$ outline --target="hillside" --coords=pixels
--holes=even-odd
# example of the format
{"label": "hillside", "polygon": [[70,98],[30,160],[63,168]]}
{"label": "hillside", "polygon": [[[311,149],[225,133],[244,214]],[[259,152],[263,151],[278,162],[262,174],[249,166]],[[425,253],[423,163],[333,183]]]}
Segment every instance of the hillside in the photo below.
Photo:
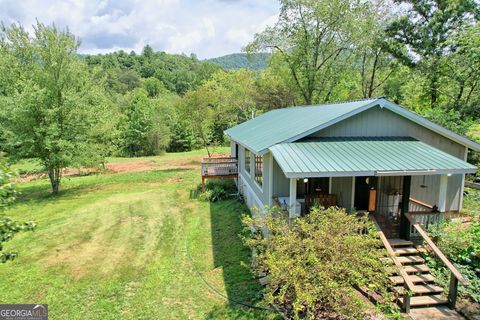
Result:
{"label": "hillside", "polygon": [[232,70],[244,68],[254,70],[259,70],[266,69],[270,55],[269,53],[258,53],[250,56],[245,53],[236,53],[214,58],[204,60],[211,63],[221,66],[222,68]]}

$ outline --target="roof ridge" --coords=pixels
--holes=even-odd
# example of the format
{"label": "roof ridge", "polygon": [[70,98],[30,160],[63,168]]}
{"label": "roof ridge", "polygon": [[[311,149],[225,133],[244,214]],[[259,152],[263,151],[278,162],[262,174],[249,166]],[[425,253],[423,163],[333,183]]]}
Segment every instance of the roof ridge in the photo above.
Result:
{"label": "roof ridge", "polygon": [[337,104],[345,104],[357,102],[366,101],[373,101],[381,99],[386,99],[386,97],[384,96],[378,96],[380,97],[365,98],[348,100],[346,101],[335,101],[317,104],[305,105],[293,106],[284,108],[274,109],[270,111],[272,111],[290,109],[297,108],[301,108],[316,107],[332,105]]}

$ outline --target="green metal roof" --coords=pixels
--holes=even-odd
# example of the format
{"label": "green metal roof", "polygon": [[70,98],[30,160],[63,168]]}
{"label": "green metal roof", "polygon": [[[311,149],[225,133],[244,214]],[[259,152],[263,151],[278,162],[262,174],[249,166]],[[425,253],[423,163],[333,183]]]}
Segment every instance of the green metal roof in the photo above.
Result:
{"label": "green metal roof", "polygon": [[342,176],[377,176],[400,175],[452,174],[461,173],[472,173],[476,171],[476,167],[462,160],[417,140],[409,137],[347,137],[343,138],[319,138],[312,140],[305,140],[292,143],[284,143],[275,145],[269,148],[275,159],[287,177],[292,178]]}
{"label": "green metal roof", "polygon": [[289,108],[279,109],[268,112],[225,131],[226,134],[255,153],[260,153],[271,146],[285,141],[302,134],[310,129],[315,128],[377,101],[379,99],[372,99],[343,103]]}
{"label": "green metal roof", "polygon": [[233,140],[257,154],[263,154],[267,152],[270,147],[276,144],[284,142],[292,142],[307,136],[312,133],[327,127],[373,107],[378,106],[385,108],[423,126],[445,137],[480,152],[480,144],[475,143],[436,124],[383,98],[378,98],[340,103],[279,109],[271,111],[229,129],[224,132]]}

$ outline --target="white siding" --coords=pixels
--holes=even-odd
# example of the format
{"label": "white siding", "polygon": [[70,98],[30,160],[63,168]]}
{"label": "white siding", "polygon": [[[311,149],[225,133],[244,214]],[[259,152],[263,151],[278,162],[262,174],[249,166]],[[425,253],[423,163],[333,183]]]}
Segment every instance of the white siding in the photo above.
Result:
{"label": "white siding", "polygon": [[313,137],[330,137],[353,136],[410,136],[457,157],[463,159],[465,151],[465,147],[438,134],[411,121],[386,109],[376,107],[370,109],[350,118],[312,134]]}
{"label": "white siding", "polygon": [[279,166],[275,159],[273,159],[273,196],[276,197],[285,197],[289,196],[289,179],[286,178],[282,170]]}
{"label": "white siding", "polygon": [[247,173],[244,168],[245,162],[245,148],[239,145],[239,160],[238,164],[239,168],[239,173],[241,185],[239,185],[239,189],[243,195],[250,209],[254,206],[262,210],[264,207],[269,205],[270,191],[271,184],[269,183],[270,175],[270,163],[271,165],[270,157],[272,157],[270,153],[263,155],[263,181],[261,186],[254,180],[255,170],[255,156],[252,152],[252,158],[250,162],[250,170],[251,174]]}

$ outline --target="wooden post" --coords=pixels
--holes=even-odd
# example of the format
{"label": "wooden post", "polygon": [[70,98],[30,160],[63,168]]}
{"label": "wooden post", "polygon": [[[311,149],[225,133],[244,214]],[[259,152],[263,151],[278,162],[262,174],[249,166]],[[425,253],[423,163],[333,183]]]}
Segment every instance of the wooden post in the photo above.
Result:
{"label": "wooden post", "polygon": [[368,211],[371,212],[375,212],[376,210],[376,190],[374,189],[370,189],[369,192],[369,200]]}
{"label": "wooden post", "polygon": [[408,220],[405,215],[409,211],[409,207],[411,183],[411,176],[404,176],[403,181],[402,202],[400,222],[400,236],[401,238],[409,240],[410,234],[410,224]]}
{"label": "wooden post", "polygon": [[205,179],[202,175],[202,193],[206,192],[205,191]]}
{"label": "wooden post", "polygon": [[439,198],[438,203],[438,208],[439,212],[445,212],[446,208],[447,189],[448,181],[448,175],[444,175],[446,174],[440,176]]}
{"label": "wooden post", "polygon": [[450,283],[448,295],[448,304],[451,309],[455,309],[457,294],[458,284],[458,280],[454,275],[452,272],[450,278]]}
{"label": "wooden post", "polygon": [[293,178],[291,178],[290,180],[290,184],[289,203],[289,218],[292,218],[296,216],[296,212],[295,211],[296,207],[296,203],[297,183],[297,179]]}
{"label": "wooden post", "polygon": [[403,299],[403,304],[402,304],[404,312],[408,314],[409,312],[410,314],[410,294],[411,293],[407,292],[408,288],[409,287],[405,286],[405,291]]}

